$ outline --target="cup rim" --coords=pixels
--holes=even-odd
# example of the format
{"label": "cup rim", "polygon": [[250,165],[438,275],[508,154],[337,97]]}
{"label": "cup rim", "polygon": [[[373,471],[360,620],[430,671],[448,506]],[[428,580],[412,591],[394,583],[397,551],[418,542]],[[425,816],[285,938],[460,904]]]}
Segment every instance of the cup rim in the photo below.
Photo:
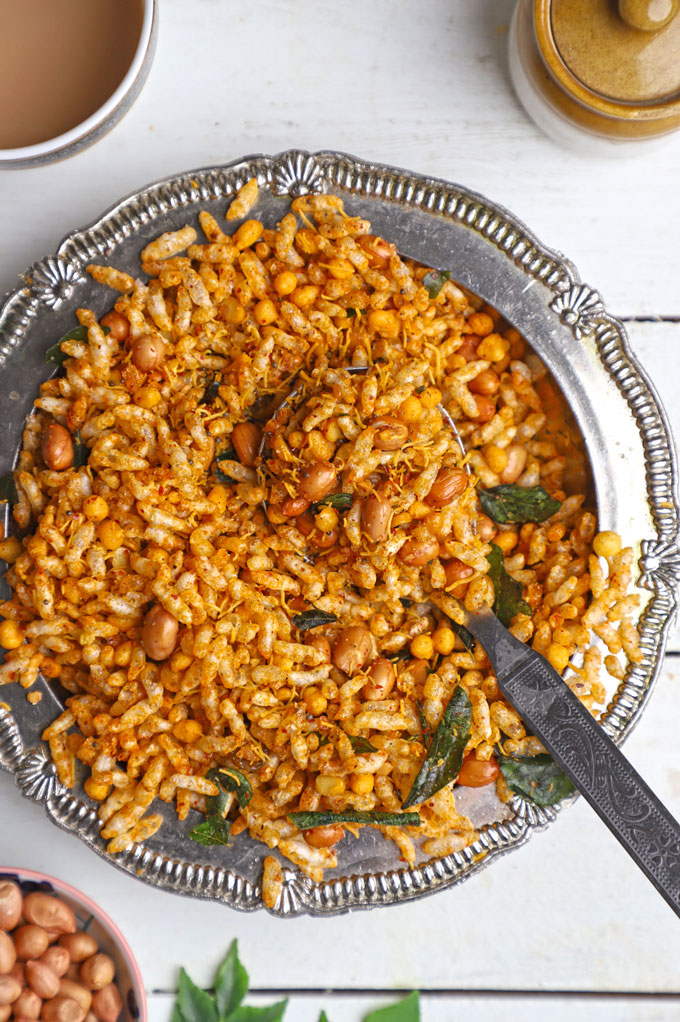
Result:
{"label": "cup rim", "polygon": [[143,0],[143,18],[138,43],[131,63],[124,77],[109,98],[87,118],[61,134],[31,145],[12,148],[0,148],[0,166],[5,160],[9,167],[13,164],[20,165],[20,161],[29,160],[45,156],[69,146],[88,134],[112,114],[127,94],[141,71],[151,39],[155,8],[157,0]]}
{"label": "cup rim", "polygon": [[100,905],[82,891],[67,882],[48,874],[21,867],[0,864],[0,874],[14,874],[22,880],[51,883],[58,893],[63,893],[80,903],[108,929],[127,961],[136,987],[135,991],[139,1015],[138,1022],[148,1022],[148,1015],[145,988],[140,968],[127,940],[116,923]]}

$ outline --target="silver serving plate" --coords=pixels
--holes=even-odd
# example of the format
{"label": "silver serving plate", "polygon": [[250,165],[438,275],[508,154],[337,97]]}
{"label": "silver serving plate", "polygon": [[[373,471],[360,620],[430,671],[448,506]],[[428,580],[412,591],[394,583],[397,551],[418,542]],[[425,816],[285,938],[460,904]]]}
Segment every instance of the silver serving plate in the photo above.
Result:
{"label": "silver serving plate", "polygon": [[[333,192],[342,196],[349,211],[365,217],[402,252],[434,267],[451,270],[455,279],[502,311],[539,353],[561,387],[581,429],[589,455],[601,528],[615,528],[638,553],[643,659],[614,690],[601,724],[618,743],[639,719],[661,665],[669,625],[674,615],[680,571],[676,464],[665,415],[652,386],[630,352],[623,325],[606,312],[598,293],[582,282],[570,261],[543,246],[512,213],[459,186],[333,152],[309,153],[293,150],[271,157],[261,155],[163,180],[121,201],[89,228],[71,233],[57,250],[24,272],[22,286],[8,296],[0,312],[0,360],[5,398],[0,445],[0,474],[13,467],[25,417],[30,411],[40,383],[52,375],[43,352],[75,324],[74,309],[85,305],[101,315],[114,303],[114,293],[92,281],[83,268],[90,261],[107,262],[138,276],[140,251],[154,236],[195,220],[203,207],[222,219],[229,199],[250,177],[257,176],[261,191],[254,214],[271,226],[288,210],[291,197],[310,192]],[[204,848],[187,839],[188,824],[179,824],[172,806],[161,806],[167,820],[154,838],[112,858],[106,854],[95,809],[79,785],[72,793],[60,785],[39,734],[61,708],[51,686],[42,681],[43,702],[31,707],[19,685],[4,686],[0,698],[10,709],[0,709],[0,765],[14,774],[21,793],[42,805],[49,818],[130,875],[162,889],[223,902],[244,912],[262,908],[261,871],[266,848],[243,834],[228,848]],[[273,912],[280,916],[333,914],[416,899],[462,882],[551,823],[561,807],[537,807],[517,797],[504,808],[489,789],[461,789],[457,805],[482,826],[478,840],[460,852],[408,868],[400,864],[395,846],[370,827],[341,845],[340,866],[317,884],[284,862],[284,886]]]}

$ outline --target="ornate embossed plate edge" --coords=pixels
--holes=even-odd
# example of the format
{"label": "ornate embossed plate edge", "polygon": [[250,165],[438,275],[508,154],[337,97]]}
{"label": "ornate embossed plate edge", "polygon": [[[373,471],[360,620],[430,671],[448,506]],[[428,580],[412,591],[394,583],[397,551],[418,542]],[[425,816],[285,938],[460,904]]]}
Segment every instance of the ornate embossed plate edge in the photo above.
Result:
{"label": "ornate embossed plate edge", "polygon": [[[252,175],[276,197],[335,189],[366,198],[374,197],[460,223],[503,252],[513,263],[553,292],[550,311],[577,339],[593,339],[603,365],[625,399],[638,426],[645,452],[647,493],[656,536],[642,543],[641,583],[653,593],[641,621],[644,661],[630,672],[604,718],[604,725],[619,741],[638,720],[659,669],[669,624],[676,609],[680,563],[675,459],[666,418],[651,384],[631,353],[623,325],[607,313],[598,294],[581,281],[571,262],[543,245],[516,217],[499,205],[455,184],[332,152],[310,153],[293,149],[273,157],[253,155],[225,165],[171,177],[151,185],[117,203],[90,226],[67,235],[56,252],[35,264],[24,273],[24,286],[8,294],[0,311],[0,363],[25,340],[28,330],[68,304],[77,288],[86,282],[85,263],[103,256],[168,213],[232,195]],[[139,844],[116,858],[109,857],[97,831],[97,817],[91,805],[62,789],[41,745],[25,748],[18,723],[7,710],[0,710],[0,766],[14,773],[23,794],[42,804],[50,819],[61,828],[77,834],[94,851],[124,871],[155,886],[191,896],[219,900],[245,912],[262,907],[261,889],[234,871],[182,860]],[[512,800],[513,819],[484,828],[475,844],[457,853],[410,868],[336,878],[316,884],[293,869],[284,867],[284,889],[273,911],[276,915],[332,914],[419,898],[466,880],[499,856],[522,845],[534,831],[548,827],[562,807],[539,808],[519,799]]]}

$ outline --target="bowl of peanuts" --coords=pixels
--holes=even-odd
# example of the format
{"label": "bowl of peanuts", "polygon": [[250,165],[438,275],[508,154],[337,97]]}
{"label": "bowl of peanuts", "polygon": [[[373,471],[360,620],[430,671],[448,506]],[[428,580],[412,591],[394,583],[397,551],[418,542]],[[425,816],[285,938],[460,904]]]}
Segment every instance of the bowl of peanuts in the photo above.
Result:
{"label": "bowl of peanuts", "polygon": [[144,1022],[147,1016],[143,979],[129,946],[115,923],[88,897],[69,885],[42,873],[10,867],[0,867],[0,1020],[21,1019],[51,1022]]}
{"label": "bowl of peanuts", "polygon": [[0,310],[8,428],[0,443],[7,516],[0,554],[8,563],[0,625],[0,761],[53,821],[131,874],[156,886],[284,916],[341,912],[423,896],[464,880],[551,823],[574,794],[499,688],[485,652],[464,627],[464,613],[490,606],[516,637],[538,649],[619,741],[638,720],[657,676],[677,585],[675,464],[663,411],[628,347],[624,329],[564,258],[541,245],[512,214],[464,188],[338,154],[291,151],[171,178],[130,197],[33,268]]}

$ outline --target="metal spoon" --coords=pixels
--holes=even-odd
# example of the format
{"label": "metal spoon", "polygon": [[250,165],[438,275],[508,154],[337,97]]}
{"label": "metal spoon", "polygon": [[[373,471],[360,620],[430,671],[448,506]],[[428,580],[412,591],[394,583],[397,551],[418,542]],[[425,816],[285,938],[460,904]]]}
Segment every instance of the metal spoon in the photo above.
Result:
{"label": "metal spoon", "polygon": [[[465,626],[482,645],[494,670],[500,690],[674,911],[680,916],[680,825],[635,770],[606,732],[569,688],[560,675],[542,655],[513,636],[490,610],[474,613],[465,611]],[[451,415],[440,405],[439,410],[453,433],[462,453],[467,452]],[[279,404],[274,415],[296,395],[297,387]],[[346,367],[348,372],[365,372],[368,367]]]}

